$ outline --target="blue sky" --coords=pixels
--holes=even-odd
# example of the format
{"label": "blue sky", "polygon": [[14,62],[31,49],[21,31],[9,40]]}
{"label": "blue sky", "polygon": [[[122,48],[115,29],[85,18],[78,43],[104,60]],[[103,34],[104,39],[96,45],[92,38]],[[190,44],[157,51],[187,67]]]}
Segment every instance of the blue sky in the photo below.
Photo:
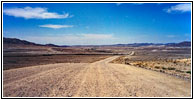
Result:
{"label": "blue sky", "polygon": [[61,45],[98,45],[109,44],[132,43],[140,43],[144,42],[153,43],[167,43],[172,42],[191,41],[191,4],[187,3],[3,3],[3,36],[6,37],[17,38],[27,40],[32,42],[44,44],[51,43]]}

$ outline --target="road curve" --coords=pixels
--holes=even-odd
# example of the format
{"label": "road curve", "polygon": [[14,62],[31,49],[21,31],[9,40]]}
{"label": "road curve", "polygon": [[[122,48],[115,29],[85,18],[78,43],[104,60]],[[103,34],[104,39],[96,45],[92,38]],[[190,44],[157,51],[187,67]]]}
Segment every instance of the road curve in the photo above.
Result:
{"label": "road curve", "polygon": [[16,69],[6,70],[3,71],[3,96],[6,97],[191,97],[191,82],[180,79],[161,73],[131,66],[127,65],[108,63],[119,56],[114,56],[109,58],[99,61],[92,63],[64,63],[43,65]]}

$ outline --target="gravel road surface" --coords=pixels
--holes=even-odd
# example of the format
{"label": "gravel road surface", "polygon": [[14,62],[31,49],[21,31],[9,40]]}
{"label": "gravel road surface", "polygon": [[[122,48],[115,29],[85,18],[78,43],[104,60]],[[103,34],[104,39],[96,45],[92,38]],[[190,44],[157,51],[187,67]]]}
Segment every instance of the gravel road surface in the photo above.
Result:
{"label": "gravel road surface", "polygon": [[119,64],[113,64],[109,62],[117,58],[119,56],[114,56],[106,59],[102,60],[92,63],[63,63],[43,65],[21,68],[6,70],[3,71],[3,96],[6,97],[191,97],[191,85],[190,81],[186,81],[178,78],[161,73],[132,66]]}

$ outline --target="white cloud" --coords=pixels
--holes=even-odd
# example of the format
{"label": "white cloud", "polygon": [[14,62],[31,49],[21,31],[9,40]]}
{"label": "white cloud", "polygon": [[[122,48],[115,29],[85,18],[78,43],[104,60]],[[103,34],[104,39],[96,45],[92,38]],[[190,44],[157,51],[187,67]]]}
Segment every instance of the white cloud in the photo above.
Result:
{"label": "white cloud", "polygon": [[67,34],[63,35],[54,35],[40,36],[42,37],[36,36],[31,36],[19,37],[21,38],[32,42],[44,44],[51,43],[59,45],[97,45],[108,44],[112,44],[116,43],[116,41],[117,37],[116,39],[112,34]]}
{"label": "white cloud", "polygon": [[134,3],[132,4],[139,5],[143,5],[145,3]]}
{"label": "white cloud", "polygon": [[[143,3],[130,3],[128,4],[140,5],[145,4]],[[117,6],[119,6],[124,3],[116,3]]]}
{"label": "white cloud", "polygon": [[123,3],[116,3],[117,6],[119,6]]}
{"label": "white cloud", "polygon": [[36,8],[29,7],[25,7],[23,8],[10,8],[4,9],[4,11],[3,12],[7,15],[17,17],[21,17],[27,19],[52,19],[56,18],[54,19],[66,18],[73,17],[67,13],[63,14],[59,14],[54,12],[49,12],[48,13],[47,8],[35,7]]}
{"label": "white cloud", "polygon": [[74,26],[72,25],[55,25],[51,24],[47,24],[45,25],[39,25],[39,27],[43,27],[56,29],[63,28],[70,28]]}
{"label": "white cloud", "polygon": [[[134,4],[134,5],[141,5],[145,3],[131,3],[131,4]],[[117,6],[119,6],[124,3],[116,3]],[[130,4],[130,3],[129,4]]]}
{"label": "white cloud", "polygon": [[191,10],[191,4],[178,4],[174,6],[169,7],[171,8],[165,9],[164,9],[167,13],[178,12],[190,12]]}

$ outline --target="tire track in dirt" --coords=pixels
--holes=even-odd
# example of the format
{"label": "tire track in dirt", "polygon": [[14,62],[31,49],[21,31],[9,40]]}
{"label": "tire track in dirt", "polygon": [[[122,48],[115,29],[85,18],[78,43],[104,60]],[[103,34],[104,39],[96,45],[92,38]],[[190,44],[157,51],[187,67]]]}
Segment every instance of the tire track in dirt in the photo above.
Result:
{"label": "tire track in dirt", "polygon": [[115,96],[115,97],[120,96],[128,96],[125,94],[126,90],[123,86],[124,85],[120,84],[119,80],[114,77],[112,73],[112,72],[109,71],[107,65],[106,67],[107,62],[101,61],[98,62],[94,63],[89,66],[90,67],[88,71],[87,72],[86,79],[84,85],[82,82],[82,87],[81,87],[76,95],[74,95],[75,97],[78,96],[85,97],[92,96],[97,97],[106,96],[110,97]]}
{"label": "tire track in dirt", "polygon": [[[52,64],[32,67],[20,68],[16,70],[4,71],[4,78],[5,80],[3,86],[3,96],[20,97],[20,96],[33,97],[169,97],[167,96],[176,97],[180,96],[183,97],[187,96],[188,98],[191,94],[191,82],[183,80],[164,74],[157,72],[131,66],[119,64],[114,64],[108,63],[118,56],[114,56],[109,58],[99,61],[92,63],[70,63]],[[29,74],[30,71],[34,71]],[[18,73],[22,73],[21,75]]]}
{"label": "tire track in dirt", "polygon": [[86,64],[82,66],[78,69],[75,69],[79,71],[74,72],[74,74],[68,76],[68,78],[65,78],[62,80],[61,81],[57,88],[59,89],[57,91],[56,89],[52,92],[53,93],[48,96],[51,97],[49,96],[54,97],[71,97],[77,92],[81,85],[80,83],[83,81],[84,74],[85,74],[88,68],[86,65]]}
{"label": "tire track in dirt", "polygon": [[[183,96],[188,96],[192,95],[190,93],[191,86],[190,88],[190,82],[186,81],[182,81],[181,79],[178,79],[168,75],[152,71],[139,68],[134,70],[133,67],[135,66],[129,66],[125,65],[125,66],[116,65],[112,64],[114,65],[109,64],[109,67],[112,72],[114,72],[115,77],[117,77],[125,86],[128,91],[132,91],[133,94],[136,94],[132,96],[141,96],[139,97],[146,96],[167,96],[165,97],[172,96],[178,96],[176,95]],[[130,70],[132,71],[127,71]],[[131,67],[133,68],[130,68]],[[136,74],[138,75],[135,75]]]}
{"label": "tire track in dirt", "polygon": [[[81,90],[86,80],[87,74],[90,68],[91,67],[86,67],[86,68],[83,74],[82,73],[82,78],[77,78],[82,80],[81,81],[79,87],[75,93],[74,93],[73,97],[79,97]],[[79,76],[80,76],[80,75],[79,74]]]}
{"label": "tire track in dirt", "polygon": [[89,96],[96,96],[96,86],[98,86],[98,81],[97,81],[99,77],[98,74],[99,76],[99,72],[97,70],[99,69],[95,66],[92,65],[94,64],[91,64],[86,67],[90,67],[89,68],[87,71],[85,77],[86,75],[85,80],[83,80],[81,88],[79,90],[74,96],[88,97]]}
{"label": "tire track in dirt", "polygon": [[[5,84],[8,83],[18,80],[22,79],[22,78],[31,76],[35,74],[41,73],[41,72],[49,70],[54,69],[57,67],[61,67],[60,64],[53,64],[52,66],[48,65],[44,65],[36,66],[29,67],[22,70],[22,68],[20,68],[9,70],[3,71],[3,77],[4,75],[3,80],[3,81]],[[37,70],[38,69],[40,70]],[[13,74],[10,74],[11,73]]]}
{"label": "tire track in dirt", "polygon": [[[80,64],[72,64],[68,66],[60,66],[54,69],[46,71],[44,71],[35,75],[34,75],[20,79],[20,80],[9,83],[4,85],[4,96],[47,96],[51,94],[50,92],[57,88],[57,83],[61,82],[62,79],[66,78],[70,75],[72,76],[76,74],[77,71],[80,71],[80,68],[84,68],[79,66],[82,65]],[[67,85],[68,85],[68,83],[64,84]],[[83,65],[85,65],[85,64],[81,64]],[[69,78],[71,78],[70,76]]]}
{"label": "tire track in dirt", "polygon": [[[108,95],[109,97],[113,96],[114,97],[126,97],[127,95],[128,94],[129,94],[126,90],[123,84],[121,84],[120,80],[115,77],[113,73],[113,71],[109,70],[109,68],[105,62],[103,65],[105,67],[101,67],[103,72],[103,76],[106,81],[105,83],[106,85],[105,90],[109,90],[105,92],[106,93],[102,95],[104,96]],[[103,88],[102,90],[104,90]]]}

